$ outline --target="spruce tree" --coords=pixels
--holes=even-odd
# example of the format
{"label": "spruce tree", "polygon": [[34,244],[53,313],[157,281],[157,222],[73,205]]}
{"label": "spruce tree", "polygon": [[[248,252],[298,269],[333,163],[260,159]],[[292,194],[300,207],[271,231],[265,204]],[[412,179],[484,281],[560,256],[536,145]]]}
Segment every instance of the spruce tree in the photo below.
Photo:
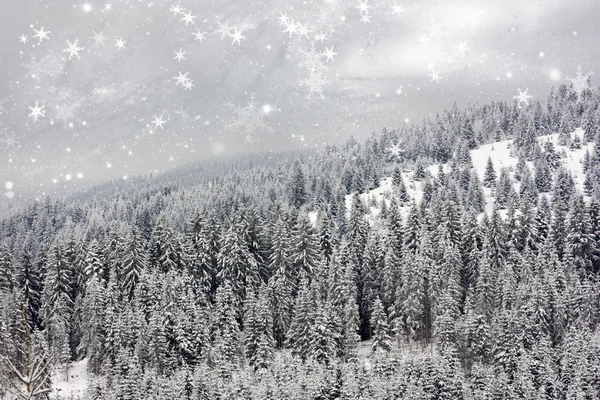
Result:
{"label": "spruce tree", "polygon": [[391,350],[391,338],[389,335],[390,328],[387,319],[387,317],[381,301],[378,297],[373,304],[373,310],[371,314],[371,326],[373,331],[372,338],[373,338],[371,348],[373,352],[381,351],[388,352]]}
{"label": "spruce tree", "polygon": [[495,187],[496,183],[496,174],[493,163],[490,156],[488,158],[484,174],[483,183],[485,187],[491,188]]}

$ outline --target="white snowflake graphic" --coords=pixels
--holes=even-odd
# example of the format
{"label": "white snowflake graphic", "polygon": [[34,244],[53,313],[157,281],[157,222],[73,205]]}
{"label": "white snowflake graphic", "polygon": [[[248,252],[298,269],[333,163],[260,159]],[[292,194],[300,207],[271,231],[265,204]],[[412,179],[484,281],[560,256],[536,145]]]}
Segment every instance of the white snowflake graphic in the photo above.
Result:
{"label": "white snowflake graphic", "polygon": [[194,37],[194,41],[199,41],[201,44],[206,38],[206,36],[207,32],[198,30],[194,34],[193,32]]}
{"label": "white snowflake graphic", "polygon": [[175,57],[173,58],[179,62],[180,62],[183,60],[185,60],[185,56],[187,53],[185,50],[181,49],[179,49],[179,50],[175,52]]}
{"label": "white snowflake graphic", "polygon": [[239,45],[241,44],[241,40],[245,39],[245,36],[242,34],[243,28],[239,29],[237,28],[233,28],[233,32],[230,35],[232,39],[232,44],[236,44]]}
{"label": "white snowflake graphic", "polygon": [[357,8],[359,9],[359,13],[361,17],[360,21],[364,24],[366,25],[366,24],[371,22],[371,15],[369,9],[373,7],[367,3],[370,0],[360,0],[358,5]]}
{"label": "white snowflake graphic", "polygon": [[185,22],[185,25],[188,26],[188,24],[195,24],[195,20],[196,16],[194,15],[192,15],[191,10],[190,12],[184,13],[183,14],[183,18],[181,18],[181,21]]}
{"label": "white snowflake graphic", "polygon": [[94,42],[94,46],[97,47],[101,45],[104,46],[105,42],[107,39],[103,34],[102,32],[98,33],[97,34],[94,30],[93,35],[91,38]]}
{"label": "white snowflake graphic", "polygon": [[467,51],[468,52],[470,50],[468,46],[468,41],[460,41],[458,45],[456,46],[457,50],[456,55],[462,57],[464,57]]}
{"label": "white snowflake graphic", "polygon": [[164,126],[166,122],[167,121],[163,119],[163,115],[158,116],[154,115],[153,118],[153,120],[151,122],[154,126],[155,129],[162,129]]}
{"label": "white snowflake graphic", "polygon": [[405,12],[405,11],[402,4],[399,5],[394,2],[395,3],[391,6],[392,10],[392,14],[400,16],[401,14]]}
{"label": "white snowflake graphic", "polygon": [[333,61],[336,54],[331,47],[324,52],[318,52],[313,44],[308,50],[300,49],[301,60],[299,66],[306,71],[307,76],[299,81],[300,86],[306,87],[308,91],[307,95],[307,99],[311,99],[314,95],[324,99],[323,88],[331,82],[326,78],[325,71],[327,70],[326,61]]}
{"label": "white snowflake graphic", "polygon": [[74,57],[76,57],[80,60],[80,55],[79,53],[84,49],[78,45],[78,39],[75,39],[74,42],[69,42],[71,41],[67,40],[67,48],[62,51],[68,54],[69,61],[70,60]]}
{"label": "white snowflake graphic", "polygon": [[49,40],[49,39],[48,35],[52,32],[48,31],[46,31],[45,32],[44,27],[43,27],[39,30],[34,29],[35,33],[34,38],[36,38],[40,41],[38,42],[42,44],[43,40]]}
{"label": "white snowflake graphic", "polygon": [[258,106],[255,97],[251,96],[250,100],[246,106],[230,104],[226,105],[232,110],[233,110],[234,116],[226,125],[226,129],[232,131],[238,131],[244,134],[247,141],[250,143],[258,131],[271,131],[271,129],[265,119],[265,118],[269,113],[262,108]]}
{"label": "white snowflake graphic", "polygon": [[514,96],[513,98],[517,100],[519,107],[522,107],[523,105],[527,106],[529,104],[529,100],[533,98],[533,96],[528,94],[528,88],[526,88],[523,92],[519,87],[518,90],[518,95]]}
{"label": "white snowflake graphic", "polygon": [[35,106],[31,107],[29,107],[30,112],[29,117],[33,119],[35,121],[37,121],[39,117],[44,117],[45,115],[44,106],[39,106],[38,102],[36,100]]}
{"label": "white snowflake graphic", "polygon": [[1,143],[3,144],[3,148],[13,147],[18,145],[18,141],[14,133],[9,133],[6,129],[2,129],[2,136]]}
{"label": "white snowflake graphic", "polygon": [[182,85],[184,88],[184,90],[190,90],[196,85],[194,85],[192,80],[188,77],[188,73],[187,72],[185,73],[179,72],[177,76],[173,78],[176,80],[176,85]]}
{"label": "white snowflake graphic", "polygon": [[115,40],[115,46],[119,51],[125,48],[126,41],[121,37],[121,38]]}
{"label": "white snowflake graphic", "polygon": [[568,77],[565,79],[571,83],[575,91],[579,96],[587,88],[589,88],[589,78],[593,75],[593,71],[587,72],[589,73],[584,74],[581,65],[578,65],[576,77]]}
{"label": "white snowflake graphic", "polygon": [[431,82],[434,82],[439,83],[439,80],[442,79],[442,78],[439,73],[439,72],[440,71],[432,70],[429,75],[430,79],[431,77]]}
{"label": "white snowflake graphic", "polygon": [[178,3],[177,5],[173,6],[170,8],[170,12],[171,12],[176,16],[180,14],[182,14],[183,10],[179,5]]}

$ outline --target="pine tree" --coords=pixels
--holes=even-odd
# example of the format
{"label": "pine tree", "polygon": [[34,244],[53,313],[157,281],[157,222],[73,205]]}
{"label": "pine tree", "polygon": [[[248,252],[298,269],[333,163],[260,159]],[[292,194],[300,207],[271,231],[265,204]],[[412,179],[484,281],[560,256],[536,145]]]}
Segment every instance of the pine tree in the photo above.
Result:
{"label": "pine tree", "polygon": [[245,353],[246,357],[251,365],[257,370],[268,368],[271,364],[273,357],[273,351],[275,344],[272,331],[273,323],[266,290],[262,288],[259,297],[252,294],[246,297],[244,321],[244,331]]}
{"label": "pine tree", "polygon": [[566,249],[571,260],[578,268],[591,270],[597,252],[596,243],[588,213],[584,203],[583,196],[579,195],[574,198],[571,207],[568,232],[566,240]]}
{"label": "pine tree", "polygon": [[223,238],[223,244],[219,253],[218,258],[219,271],[217,273],[217,277],[222,284],[229,286],[235,295],[238,301],[243,300],[245,290],[259,287],[260,279],[257,261],[250,252],[244,236],[243,227],[239,222],[233,224],[225,234]]}
{"label": "pine tree", "polygon": [[310,338],[311,332],[314,326],[314,317],[313,313],[315,309],[315,305],[311,295],[307,280],[305,278],[300,286],[300,290],[296,299],[296,304],[292,321],[287,337],[287,346],[291,348],[293,354],[303,359],[308,357],[310,346]]}
{"label": "pine tree", "polygon": [[40,327],[40,316],[42,289],[43,288],[41,274],[37,266],[33,262],[32,256],[28,244],[23,248],[20,261],[17,267],[16,282],[17,286],[22,293],[24,299],[25,299],[28,312],[28,317],[31,330]]}
{"label": "pine tree", "polygon": [[422,181],[425,177],[425,170],[421,162],[417,162],[413,176],[413,179],[416,181]]}
{"label": "pine tree", "polygon": [[484,175],[483,182],[484,186],[490,188],[494,188],[496,184],[496,178],[497,180],[496,174],[493,163],[490,156],[488,159],[485,170]]}
{"label": "pine tree", "polygon": [[216,302],[216,306],[212,316],[212,323],[214,340],[212,353],[212,358],[216,364],[221,368],[221,373],[228,377],[241,360],[241,334],[239,325],[237,320],[236,301],[232,287],[227,283],[217,288]]}
{"label": "pine tree", "polygon": [[294,268],[293,272],[295,277],[302,277],[306,276],[310,279],[319,269],[321,264],[321,260],[319,240],[307,216],[303,214],[299,215],[295,226],[292,232],[292,243],[290,257],[292,261]]}
{"label": "pine tree", "polygon": [[186,238],[189,259],[187,269],[200,291],[206,294],[211,293],[215,284],[214,280],[216,274],[217,260],[217,251],[215,251],[216,245],[214,236],[216,228],[203,214],[197,214],[190,223],[190,228],[187,233]]}
{"label": "pine tree", "polygon": [[378,297],[374,302],[371,317],[371,326],[373,330],[373,339],[371,347],[372,351],[375,352],[379,351],[388,352],[391,350],[391,339],[389,335],[390,328],[387,319],[387,317],[381,301]]}
{"label": "pine tree", "polygon": [[306,183],[303,171],[302,170],[300,162],[296,161],[294,164],[291,178],[289,183],[290,203],[298,209],[308,201],[308,195],[306,189]]}
{"label": "pine tree", "polygon": [[122,253],[122,267],[121,274],[122,278],[121,283],[123,292],[130,300],[132,299],[141,274],[147,267],[145,256],[142,246],[140,234],[136,229],[132,229],[132,231],[128,237],[124,241]]}
{"label": "pine tree", "polygon": [[106,328],[104,325],[105,309],[105,300],[102,286],[97,277],[92,276],[88,282],[86,289],[83,306],[82,330],[83,336],[77,350],[79,355],[87,358],[88,362],[87,366],[89,371],[95,374],[99,374],[101,370],[101,366],[103,362],[103,346]]}

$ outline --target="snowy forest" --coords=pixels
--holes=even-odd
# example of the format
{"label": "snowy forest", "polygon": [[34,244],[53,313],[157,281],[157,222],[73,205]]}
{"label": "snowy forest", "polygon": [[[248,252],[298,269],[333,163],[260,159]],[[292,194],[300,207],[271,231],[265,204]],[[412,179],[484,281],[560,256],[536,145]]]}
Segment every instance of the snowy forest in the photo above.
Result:
{"label": "snowy forest", "polygon": [[[491,399],[588,400],[600,398],[600,281],[600,153],[593,149],[600,136],[600,92],[588,81],[581,89],[566,84],[552,89],[547,99],[450,108],[418,123],[315,150],[235,156],[189,165],[163,175],[102,184],[61,200],[49,198],[3,212],[0,227],[0,382],[4,398],[106,400],[299,399]],[[65,395],[56,389],[56,381],[69,388],[75,364],[86,376],[82,393]]]}

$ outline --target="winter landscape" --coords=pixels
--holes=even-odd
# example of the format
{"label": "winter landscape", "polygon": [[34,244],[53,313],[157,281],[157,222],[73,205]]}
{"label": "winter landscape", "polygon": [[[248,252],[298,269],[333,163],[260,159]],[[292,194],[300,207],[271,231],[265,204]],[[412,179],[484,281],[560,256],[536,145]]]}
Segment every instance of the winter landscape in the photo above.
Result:
{"label": "winter landscape", "polygon": [[238,1],[116,0],[110,2],[3,0],[0,13],[0,400],[398,400],[591,400],[600,398],[600,138],[600,92],[591,69],[600,63],[598,5],[592,0],[484,1],[427,0],[406,4],[385,0]]}

